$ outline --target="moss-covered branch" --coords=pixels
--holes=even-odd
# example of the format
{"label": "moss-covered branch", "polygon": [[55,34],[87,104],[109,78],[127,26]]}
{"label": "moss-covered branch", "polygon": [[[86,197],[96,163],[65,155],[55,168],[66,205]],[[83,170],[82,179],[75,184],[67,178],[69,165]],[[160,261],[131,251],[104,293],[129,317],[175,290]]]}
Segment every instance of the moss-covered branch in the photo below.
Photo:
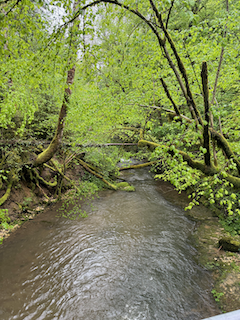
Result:
{"label": "moss-covered branch", "polygon": [[64,126],[65,120],[67,113],[67,102],[68,96],[67,98],[67,94],[65,91],[64,101],[59,114],[58,123],[54,138],[53,139],[50,144],[44,151],[40,153],[34,161],[33,163],[33,167],[37,167],[47,162],[53,157],[57,150],[61,142]]}
{"label": "moss-covered branch", "polygon": [[139,140],[138,145],[138,147],[149,147],[151,151],[152,151],[159,146],[161,145],[153,142],[152,142],[144,140]]}
{"label": "moss-covered branch", "polygon": [[117,187],[113,184],[109,182],[102,176],[91,169],[90,168],[87,163],[86,163],[82,160],[80,159],[78,160],[81,165],[90,173],[94,175],[100,179],[112,189],[115,190],[117,190]]}
{"label": "moss-covered branch", "polygon": [[[231,147],[228,142],[222,134],[213,129],[214,128],[209,127],[209,130],[211,134],[212,139],[214,139],[217,143],[218,147],[222,149],[226,155],[228,159],[232,159],[234,162],[236,164],[239,175],[240,175],[240,162],[237,157],[232,150]],[[189,118],[181,114],[180,117],[190,123],[191,123],[194,121]],[[177,116],[176,112],[173,110],[162,108],[162,109],[175,115],[176,116]],[[151,107],[157,109],[161,107],[153,106],[149,106],[141,105],[139,106],[146,107]],[[141,145],[137,144],[141,147]]]}
{"label": "moss-covered branch", "polygon": [[137,169],[145,167],[150,166],[157,163],[157,161],[152,161],[150,162],[144,163],[136,165],[133,165],[126,167],[119,168],[119,171],[131,169]]}
{"label": "moss-covered branch", "polygon": [[226,155],[228,159],[232,159],[234,162],[236,164],[239,175],[240,175],[240,162],[237,157],[232,150],[228,142],[223,135],[214,130],[214,129],[211,128],[209,129],[212,137],[217,143],[218,147],[222,149]]}
{"label": "moss-covered branch", "polygon": [[0,199],[0,206],[4,204],[9,197],[10,195],[13,182],[13,180],[9,180],[11,181],[8,183],[7,189],[5,193]]}
{"label": "moss-covered branch", "polygon": [[[167,152],[172,155],[176,154],[176,153],[180,154],[190,167],[194,168],[199,170],[205,174],[210,176],[216,174],[220,174],[226,180],[233,184],[234,187],[238,189],[240,188],[240,178],[238,177],[233,176],[225,172],[223,174],[220,169],[213,166],[208,166],[201,162],[193,160],[187,153],[179,150],[174,151],[169,149],[171,148],[166,146]],[[140,140],[138,144],[139,146],[140,147],[149,146],[151,150],[153,150],[157,147],[161,146],[162,147],[160,144],[155,143],[144,140]]]}

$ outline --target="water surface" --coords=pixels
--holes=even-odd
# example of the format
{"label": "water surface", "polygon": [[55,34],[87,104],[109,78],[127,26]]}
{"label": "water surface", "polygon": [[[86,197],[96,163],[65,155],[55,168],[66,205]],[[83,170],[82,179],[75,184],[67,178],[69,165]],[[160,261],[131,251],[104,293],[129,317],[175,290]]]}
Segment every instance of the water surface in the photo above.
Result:
{"label": "water surface", "polygon": [[94,201],[94,208],[86,218],[74,221],[56,217],[56,208],[53,206],[40,215],[34,220],[27,223],[0,247],[0,319],[5,320],[15,319],[38,320],[62,319],[67,320],[120,320],[125,319],[138,320],[199,320],[219,313],[211,295],[211,278],[208,272],[196,264],[194,258],[196,251],[188,240],[195,224],[186,218],[183,210],[167,201],[158,191],[158,186],[146,169],[124,173],[125,178],[136,187],[136,192],[129,193],[121,191],[106,191],[101,193],[100,198]]}

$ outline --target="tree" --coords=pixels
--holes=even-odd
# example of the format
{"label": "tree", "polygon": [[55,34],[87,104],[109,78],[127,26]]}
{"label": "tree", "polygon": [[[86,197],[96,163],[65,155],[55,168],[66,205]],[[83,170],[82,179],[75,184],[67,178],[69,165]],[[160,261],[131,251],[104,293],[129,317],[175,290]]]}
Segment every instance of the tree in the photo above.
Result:
{"label": "tree", "polygon": [[[217,191],[212,193],[212,186],[223,184],[230,196],[225,199],[219,198],[226,210],[226,214],[238,216],[233,188],[239,188],[240,180],[239,176],[240,166],[238,155],[239,149],[238,132],[235,124],[237,111],[239,107],[238,101],[232,94],[239,95],[239,69],[233,62],[240,58],[233,42],[238,39],[237,18],[240,5],[236,2],[228,12],[222,2],[218,1],[219,10],[213,10],[212,0],[189,2],[162,1],[159,5],[153,1],[136,3],[131,1],[99,0],[87,4],[81,1],[78,11],[71,10],[71,2],[59,1],[51,3],[64,9],[60,26],[54,25],[50,31],[43,27],[49,21],[41,14],[41,41],[36,41],[37,33],[33,35],[33,41],[27,49],[20,51],[26,64],[24,76],[34,60],[39,64],[43,59],[43,46],[49,49],[49,56],[45,57],[37,88],[42,88],[44,83],[49,94],[54,87],[51,81],[52,71],[57,69],[62,81],[54,104],[60,105],[61,97],[60,92],[65,93],[55,136],[48,148],[36,158],[32,166],[38,166],[51,159],[60,144],[65,116],[73,121],[68,125],[73,143],[89,142],[101,138],[103,143],[112,129],[131,130],[140,136],[139,146],[147,146],[154,151],[153,157],[164,159],[165,173],[158,177],[169,179],[181,190],[192,185],[201,185],[202,176],[206,177],[211,186],[204,194],[212,204],[217,200]],[[208,90],[213,90],[218,66],[220,53],[223,46],[226,54],[221,68],[222,72],[218,78],[215,104],[211,106]],[[69,100],[70,88],[65,88],[64,71],[71,70],[75,63],[77,73],[73,93]],[[4,110],[9,92],[16,94],[17,87],[13,89],[7,82],[10,78],[14,86],[17,79],[12,80],[7,72],[2,86]],[[9,3],[8,13],[5,19],[2,38],[6,32],[8,18],[13,17],[22,10],[26,15],[27,9],[18,3],[13,9]],[[84,23],[80,24],[81,32],[67,31],[67,27],[77,23],[77,19],[84,14]],[[73,63],[72,57],[76,58],[77,42],[70,39],[81,39],[83,54]],[[212,141],[216,141],[218,168],[212,159]],[[11,38],[18,39],[20,33],[14,26]],[[195,199],[196,204],[204,186],[200,187]],[[28,106],[27,113],[33,117],[34,111]],[[213,127],[210,126],[210,109],[213,115]],[[93,38],[99,41],[88,40],[89,28]],[[31,76],[24,77],[25,83],[31,83]],[[13,119],[7,108],[4,116]],[[170,115],[173,122],[167,122],[166,112]],[[218,117],[221,116],[222,132],[219,127]],[[26,97],[34,91],[31,86]],[[8,61],[3,52],[2,61]],[[81,119],[77,118],[75,114],[81,114]],[[233,120],[228,123],[226,116]],[[230,142],[226,140],[229,134]]]}

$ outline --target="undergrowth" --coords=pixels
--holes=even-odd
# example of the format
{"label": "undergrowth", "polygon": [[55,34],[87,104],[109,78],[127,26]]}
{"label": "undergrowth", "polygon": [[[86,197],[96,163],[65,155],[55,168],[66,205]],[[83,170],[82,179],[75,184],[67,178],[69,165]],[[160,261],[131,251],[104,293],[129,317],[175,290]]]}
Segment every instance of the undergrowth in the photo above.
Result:
{"label": "undergrowth", "polygon": [[[159,132],[161,136],[161,146],[156,148],[152,154],[151,159],[157,160],[158,158],[159,162],[156,166],[158,172],[155,176],[156,179],[161,179],[165,181],[169,181],[179,192],[186,190],[193,190],[189,196],[190,201],[188,206],[184,209],[189,210],[194,206],[202,202],[208,205],[212,210],[217,209],[221,223],[225,229],[233,235],[240,234],[240,194],[238,190],[234,189],[233,185],[223,177],[228,173],[236,172],[236,165],[230,158],[227,162],[220,152],[218,154],[219,167],[222,169],[220,173],[212,176],[206,176],[198,170],[189,167],[180,154],[178,154],[178,150],[187,151],[192,158],[202,161],[205,151],[200,145],[198,153],[194,150],[198,142],[199,134],[189,135],[185,125],[177,124],[177,128],[174,130],[168,125],[164,126]],[[226,163],[221,167],[221,161],[223,157]],[[174,156],[169,154],[169,148],[174,152]]]}

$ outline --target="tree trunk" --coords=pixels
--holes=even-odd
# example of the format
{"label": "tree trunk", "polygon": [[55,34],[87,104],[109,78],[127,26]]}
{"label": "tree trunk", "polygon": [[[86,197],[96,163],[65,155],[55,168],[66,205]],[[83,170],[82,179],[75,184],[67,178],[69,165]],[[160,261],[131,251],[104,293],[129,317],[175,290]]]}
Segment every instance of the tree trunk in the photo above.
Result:
{"label": "tree trunk", "polygon": [[53,157],[62,141],[63,132],[65,123],[65,119],[67,115],[67,109],[71,93],[71,89],[69,87],[73,82],[75,73],[75,66],[68,71],[67,84],[69,86],[65,89],[63,103],[59,114],[58,123],[54,138],[52,140],[49,146],[41,153],[36,158],[33,163],[33,167],[37,167],[47,162]]}
{"label": "tree trunk", "polygon": [[[67,117],[67,112],[69,101],[71,94],[71,90],[70,88],[74,81],[75,72],[75,68],[74,64],[76,59],[77,49],[77,41],[74,29],[79,29],[79,18],[75,19],[71,28],[70,35],[71,40],[70,43],[70,55],[73,51],[75,57],[70,57],[68,62],[69,66],[73,65],[68,71],[66,84],[68,85],[65,90],[64,95],[62,106],[59,114],[58,123],[55,135],[50,144],[44,151],[37,156],[33,163],[33,167],[37,167],[49,161],[53,157],[61,143],[62,139],[66,115]],[[78,1],[75,1],[73,7],[73,13],[77,12]]]}

